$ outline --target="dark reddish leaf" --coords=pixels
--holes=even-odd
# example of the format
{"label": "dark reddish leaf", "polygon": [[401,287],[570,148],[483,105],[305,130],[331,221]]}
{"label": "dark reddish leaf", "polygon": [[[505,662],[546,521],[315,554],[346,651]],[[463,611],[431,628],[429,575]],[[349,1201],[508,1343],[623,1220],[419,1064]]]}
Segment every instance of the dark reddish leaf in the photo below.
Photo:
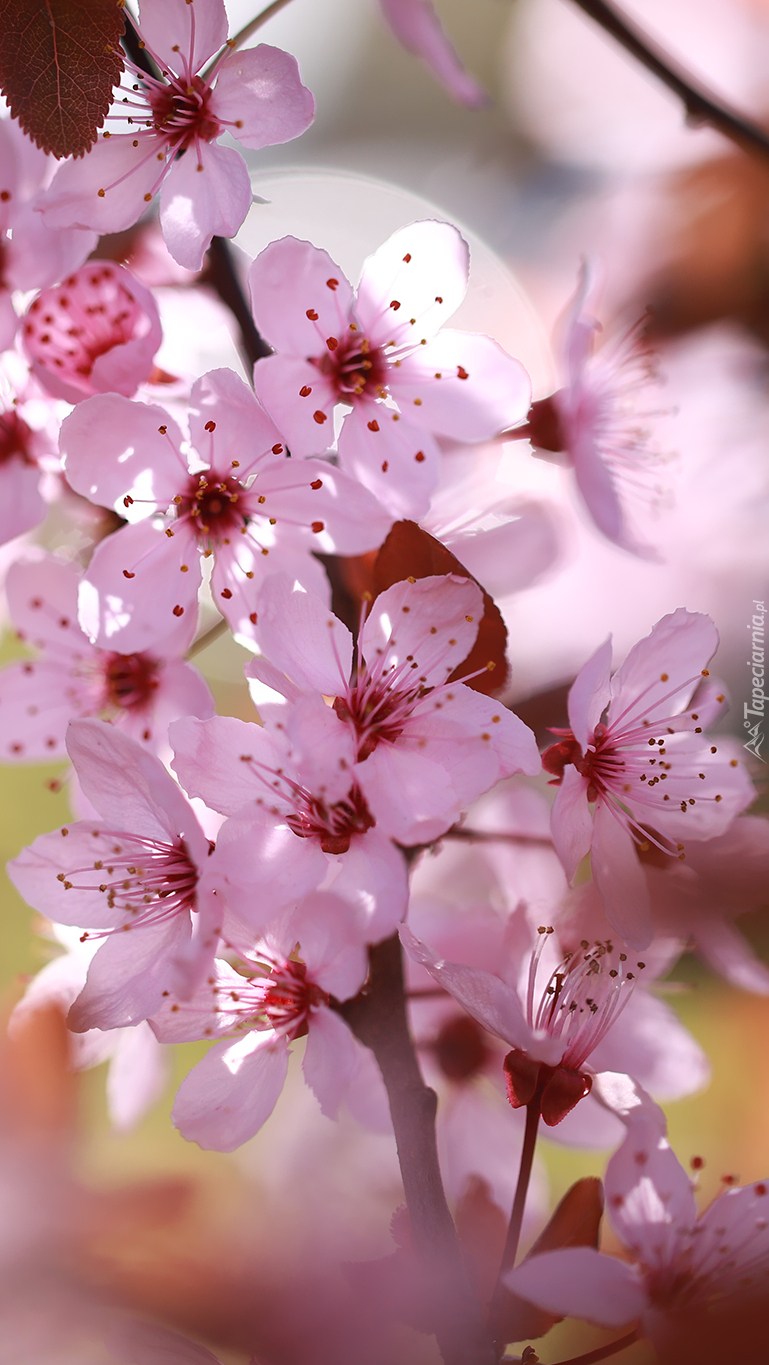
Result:
{"label": "dark reddish leaf", "polygon": [[94,142],[110,106],[114,87],[124,66],[119,42],[124,26],[123,7],[114,0],[0,0],[0,87],[14,117],[38,146],[58,157],[82,155]]}
{"label": "dark reddish leaf", "polygon": [[465,1262],[483,1304],[488,1304],[495,1287],[506,1238],[508,1218],[494,1201],[489,1184],[480,1176],[470,1175],[465,1191],[457,1204],[455,1222]]}
{"label": "dark reddish leaf", "polygon": [[[576,1182],[567,1192],[558,1205],[545,1228],[531,1248],[525,1259],[550,1251],[571,1247],[597,1247],[604,1202],[602,1182],[595,1177],[587,1177]],[[515,1342],[541,1337],[560,1319],[507,1291],[500,1309],[500,1334],[505,1341]]]}
{"label": "dark reddish leaf", "polygon": [[[373,569],[374,595],[409,577],[420,578],[436,575],[451,574],[473,579],[472,575],[447,548],[412,521],[402,521],[395,523],[377,556]],[[501,614],[489,594],[478,584],[483,592],[484,614],[473,649],[448,680],[455,681],[478,669],[484,670],[467,685],[485,694],[496,694],[505,684],[507,673],[506,649],[507,631]]]}

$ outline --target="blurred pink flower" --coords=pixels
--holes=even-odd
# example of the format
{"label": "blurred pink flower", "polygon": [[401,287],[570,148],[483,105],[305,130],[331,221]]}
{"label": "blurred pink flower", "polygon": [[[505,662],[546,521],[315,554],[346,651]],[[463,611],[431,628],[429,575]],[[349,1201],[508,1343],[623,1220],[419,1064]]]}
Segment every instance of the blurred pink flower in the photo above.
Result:
{"label": "blurred pink flower", "polygon": [[397,39],[407,50],[424,60],[450,95],[459,103],[471,108],[481,108],[491,102],[482,88],[466,70],[441,25],[431,0],[379,0],[383,16]]}
{"label": "blurred pink flower", "polygon": [[168,249],[181,266],[198,271],[213,235],[234,236],[244,220],[253,199],[246,162],[235,149],[217,145],[222,134],[230,130],[246,148],[255,149],[291,140],[306,130],[315,115],[312,95],[302,86],[295,58],[266,44],[239,53],[227,47],[227,18],[223,0],[196,0],[195,5],[174,0],[142,0],[140,24],[133,21],[146,51],[160,69],[161,77],[149,76],[126,58],[126,84],[111,119],[133,126],[126,134],[105,132],[90,153],[64,163],[40,203],[46,225],[55,229],[78,225],[109,234],[132,226],[162,186],[160,222]]}
{"label": "blurred pink flower", "polygon": [[[582,858],[591,851],[593,875],[611,926],[636,949],[648,946],[653,934],[648,888],[636,850],[652,845],[669,856],[685,857],[685,839],[702,840],[722,834],[736,815],[752,802],[754,794],[748,774],[729,746],[709,745],[703,731],[726,699],[702,679],[710,677],[706,665],[718,646],[718,633],[709,617],[680,608],[657,623],[650,635],[636,644],[611,679],[611,639],[601,646],[583,668],[569,692],[568,705],[570,728],[543,756],[543,766],[554,775],[559,788],[551,817],[554,844],[571,881]],[[606,722],[600,720],[608,706]]]}
{"label": "blurred pink flower", "polygon": [[212,884],[217,862],[188,802],[158,759],[115,728],[97,720],[79,720],[69,725],[67,747],[86,797],[101,814],[102,821],[80,821],[40,837],[9,864],[9,874],[18,890],[32,906],[58,923],[86,928],[84,939],[104,939],[89,968],[86,985],[69,1013],[70,1028],[80,1033],[92,1028],[110,1029],[138,1023],[155,1012],[171,987],[189,994],[212,958],[219,936],[221,913]]}
{"label": "blurred pink flower", "polygon": [[10,615],[18,635],[27,645],[42,650],[40,658],[13,663],[0,670],[0,702],[4,719],[3,756],[4,762],[33,762],[63,757],[66,729],[71,720],[89,716],[107,719],[138,741],[156,750],[167,747],[168,724],[183,715],[212,716],[215,709],[210,690],[200,673],[180,657],[189,644],[195,625],[193,618],[183,619],[166,636],[157,650],[124,655],[92,646],[77,623],[77,599],[81,576],[74,565],[50,556],[36,561],[16,562],[7,574],[6,591]]}
{"label": "blurred pink flower", "polygon": [[288,460],[282,435],[246,386],[233,372],[222,368],[197,379],[191,394],[190,443],[185,443],[179,427],[164,409],[128,400],[115,394],[98,395],[81,403],[62,425],[61,444],[70,486],[92,501],[112,508],[132,522],[98,544],[80,589],[80,621],[89,638],[101,646],[131,652],[158,645],[180,617],[196,614],[204,560],[214,556],[211,584],[215,600],[233,631],[252,639],[259,582],[266,573],[283,569],[307,584],[328,592],[327,578],[312,551],[359,553],[381,544],[391,520],[370,493],[325,462]]}
{"label": "blurred pink flower", "polygon": [[23,326],[23,344],[39,384],[55,397],[74,404],[95,393],[116,392],[130,398],[151,372],[154,356],[163,338],[157,306],[150,291],[124,267],[108,261],[94,261],[80,268],[59,285],[44,291],[30,304]]}
{"label": "blurred pink flower", "polygon": [[441,328],[465,296],[469,266],[469,248],[455,227],[428,219],[399,230],[365,262],[357,292],[325,251],[290,236],[271,243],[254,261],[249,274],[252,307],[258,327],[278,353],[257,363],[254,378],[257,394],[284,433],[293,455],[307,456],[327,449],[334,441],[333,413],[340,403],[348,406],[337,441],[340,462],[397,516],[418,516],[426,511],[439,475],[440,450],[435,437],[441,434],[466,443],[482,441],[523,420],[530,398],[530,383],[524,368],[489,337]]}

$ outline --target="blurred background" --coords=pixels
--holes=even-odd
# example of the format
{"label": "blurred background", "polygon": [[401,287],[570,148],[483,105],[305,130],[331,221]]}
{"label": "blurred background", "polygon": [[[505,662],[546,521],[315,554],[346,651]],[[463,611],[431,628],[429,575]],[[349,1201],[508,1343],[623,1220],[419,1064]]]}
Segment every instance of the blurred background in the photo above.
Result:
{"label": "blurred background", "polygon": [[[575,502],[565,471],[535,460],[524,441],[506,445],[497,478],[506,492],[548,508],[554,546],[529,585],[501,599],[511,637],[512,699],[531,708],[543,694],[557,697],[593,649],[613,632],[616,660],[666,612],[682,606],[711,613],[723,638],[716,669],[728,681],[733,707],[723,726],[739,736],[749,681],[743,641],[754,603],[769,593],[769,161],[746,155],[712,131],[686,127],[679,103],[566,0],[436,0],[436,7],[464,62],[490,96],[487,107],[473,112],[454,104],[426,67],[398,46],[373,0],[292,0],[259,36],[294,53],[318,104],[315,124],[301,140],[249,156],[256,193],[270,202],[254,208],[238,242],[248,256],[284,230],[324,245],[354,277],[363,258],[397,225],[423,215],[448,217],[466,231],[473,250],[472,285],[462,325],[490,331],[530,367],[537,397],[556,386],[558,322],[575,290],[581,260],[595,261],[601,281],[600,318],[609,337],[647,311],[659,377],[641,414],[664,461],[665,488],[648,521],[660,562],[638,560],[604,541]],[[400,1197],[390,1141],[332,1129],[299,1083],[289,1088],[264,1133],[232,1157],[203,1152],[179,1138],[168,1119],[175,1084],[202,1051],[191,1045],[169,1053],[170,1085],[151,1113],[131,1133],[111,1131],[104,1100],[104,1066],[75,1081],[74,1158],[79,1177],[99,1190],[174,1179],[179,1190],[116,1237],[107,1230],[88,1251],[92,1276],[142,1308],[214,1343],[226,1361],[240,1362],[249,1278],[320,1237],[331,1204],[349,1258],[390,1251],[389,1218]],[[684,957],[665,996],[712,1058],[713,1082],[702,1094],[668,1105],[672,1145],[682,1161],[702,1157],[701,1194],[707,1201],[727,1175],[742,1183],[769,1175],[769,999],[736,992]],[[625,0],[624,6],[692,75],[769,128],[769,2],[753,0]],[[3,861],[70,814],[61,768],[33,766],[1,770]],[[0,976],[6,1010],[55,948],[31,924],[32,916],[5,882],[0,923]],[[198,657],[223,714],[252,715],[241,672],[246,652],[222,639]],[[541,1144],[553,1203],[579,1175],[602,1173],[606,1155]],[[211,299],[188,364],[238,364],[230,324]],[[536,1347],[545,1363],[591,1348],[605,1338],[591,1328],[565,1323]],[[769,909],[742,918],[741,928],[769,961]],[[328,1193],[316,1195],[297,1172],[310,1148],[321,1155]],[[183,331],[178,284],[161,290],[169,343]],[[428,1341],[404,1328],[403,1360],[437,1360]],[[254,15],[248,0],[229,0],[233,31]],[[764,764],[755,764],[760,811],[768,811]],[[1,661],[20,656],[20,644],[6,634]],[[637,1345],[618,1358],[641,1365],[647,1348]],[[39,539],[56,546],[57,527],[50,522]]]}

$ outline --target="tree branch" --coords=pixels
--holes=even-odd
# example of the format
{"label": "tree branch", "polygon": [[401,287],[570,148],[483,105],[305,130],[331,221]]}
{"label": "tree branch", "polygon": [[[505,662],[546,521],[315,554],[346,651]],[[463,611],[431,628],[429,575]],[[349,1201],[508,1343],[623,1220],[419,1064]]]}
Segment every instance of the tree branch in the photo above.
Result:
{"label": "tree branch", "polygon": [[693,81],[685,69],[679,67],[639,28],[606,0],[571,0],[574,4],[608,33],[647,69],[682,100],[689,121],[697,125],[704,124],[710,125],[744,150],[769,155],[769,136],[760,127],[714,96],[705,86]]}
{"label": "tree branch", "polygon": [[204,279],[214,288],[224,304],[230,309],[238,324],[241,336],[241,349],[246,360],[252,366],[259,360],[272,354],[272,350],[258,331],[235,269],[229,240],[215,235],[208,250],[208,263]]}
{"label": "tree branch", "polygon": [[422,1078],[407,1021],[401,946],[397,935],[369,949],[370,973],[368,984],[357,998],[339,1007],[356,1036],[373,1051],[387,1088],[410,1221],[412,1242],[427,1271],[428,1282],[435,1287],[436,1337],[446,1365],[494,1365],[498,1357],[483,1321],[481,1307],[468,1282],[456,1231],[448,1208],[439,1169],[435,1132],[436,1096]]}

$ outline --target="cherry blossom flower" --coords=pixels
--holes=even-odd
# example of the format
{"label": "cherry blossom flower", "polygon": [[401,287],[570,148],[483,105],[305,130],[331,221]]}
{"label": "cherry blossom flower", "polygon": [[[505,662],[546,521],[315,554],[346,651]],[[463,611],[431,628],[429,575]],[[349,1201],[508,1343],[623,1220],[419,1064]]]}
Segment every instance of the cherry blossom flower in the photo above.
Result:
{"label": "cherry blossom flower", "polygon": [[581,950],[561,957],[548,943],[554,932],[551,926],[538,928],[536,943],[528,950],[525,993],[493,973],[474,966],[439,958],[404,925],[399,932],[406,951],[484,1028],[511,1046],[504,1063],[509,1101],[515,1109],[537,1100],[546,1125],[557,1126],[592,1088],[592,1075],[584,1065],[625,1007],[645,963],[631,961],[609,941],[581,944]]}
{"label": "cherry blossom flower", "polygon": [[327,579],[312,551],[356,553],[379,546],[391,521],[369,493],[325,462],[287,460],[282,436],[243,382],[230,370],[216,370],[198,380],[192,389],[189,446],[172,417],[163,408],[132,402],[117,395],[98,395],[81,403],[62,425],[61,446],[71,487],[94,502],[111,507],[131,523],[98,545],[80,590],[80,622],[89,637],[100,646],[133,653],[156,645],[180,617],[195,615],[203,560],[213,557],[211,583],[214,599],[234,631],[252,641],[259,580],[270,571],[284,570],[327,593]]}
{"label": "cherry blossom flower", "polygon": [[266,44],[243,52],[229,50],[224,0],[142,0],[139,25],[134,23],[146,52],[157,64],[159,75],[149,76],[127,59],[120,97],[111,118],[129,131],[104,134],[86,156],[64,163],[40,204],[47,227],[83,226],[108,234],[134,225],[161,188],[160,222],[169,252],[184,268],[199,270],[213,235],[235,236],[253,201],[246,162],[235,149],[219,145],[218,139],[229,130],[245,148],[257,149],[294,139],[308,128],[315,112],[311,94],[301,83],[295,58]]}
{"label": "cherry blossom flower", "polygon": [[42,393],[19,354],[9,350],[0,357],[0,545],[34,528],[44,519],[48,507],[40,487],[45,468],[59,468],[56,436],[60,418],[52,401]]}
{"label": "cherry blossom flower", "polygon": [[216,840],[222,859],[220,886],[228,908],[242,923],[258,933],[298,898],[323,886],[355,903],[364,940],[374,943],[393,931],[405,913],[408,895],[405,860],[385,829],[378,827],[356,778],[356,743],[353,731],[319,696],[300,694],[274,718],[262,708],[263,727],[224,716],[201,722],[188,718],[174,722],[169,732],[175,755],[172,766],[190,795],[201,798],[209,808],[228,816]]}
{"label": "cherry blossom flower", "polygon": [[586,308],[593,286],[588,270],[583,266],[577,291],[567,318],[563,360],[566,381],[563,388],[531,405],[526,426],[510,436],[527,435],[541,457],[573,468],[577,488],[594,523],[609,540],[643,558],[658,559],[657,551],[642,542],[633,527],[632,502],[651,502],[662,494],[653,481],[661,457],[654,455],[645,419],[654,414],[643,412],[638,396],[651,386],[653,375],[650,356],[641,339],[645,319],[594,354],[595,335],[601,327]]}
{"label": "cherry blossom flower", "polygon": [[74,272],[60,285],[43,291],[29,306],[23,328],[23,343],[33,371],[42,386],[55,397],[73,404],[93,394],[115,392],[130,398],[150,374],[154,356],[163,338],[157,306],[149,290],[125,268],[108,261],[94,261]]}
{"label": "cherry blossom flower", "polygon": [[183,618],[167,635],[158,651],[121,654],[92,646],[77,624],[77,600],[81,575],[74,566],[50,556],[39,560],[14,564],[7,575],[6,590],[11,618],[22,641],[43,652],[37,659],[14,663],[0,671],[0,704],[4,718],[3,753],[4,762],[43,761],[63,756],[66,730],[70,720],[88,716],[105,718],[136,740],[157,750],[167,745],[168,724],[183,715],[212,716],[215,709],[210,690],[198,671],[179,657],[189,643],[195,621]]}
{"label": "cherry blossom flower", "polygon": [[488,96],[466,70],[443,29],[430,0],[380,0],[382,14],[398,40],[407,50],[422,58],[430,67],[443,86],[456,101],[470,108],[480,108],[489,103]]}
{"label": "cherry blossom flower", "polygon": [[46,288],[83,263],[98,242],[97,233],[76,227],[53,229],[46,225],[37,209],[38,198],[56,170],[56,160],[36,147],[14,119],[3,117],[0,121],[0,352],[12,347],[19,320],[12,301],[13,291]]}
{"label": "cherry blossom flower", "polygon": [[213,884],[217,862],[190,806],[159,760],[131,739],[100,720],[73,721],[67,734],[67,747],[86,797],[104,818],[80,821],[40,837],[8,865],[11,878],[28,903],[58,923],[86,928],[85,940],[104,938],[88,970],[87,982],[69,1013],[69,1025],[75,1032],[135,1025],[158,1010],[165,992],[173,987],[188,993],[212,958],[218,938],[221,915]]}
{"label": "cherry blossom flower", "polygon": [[429,220],[400,229],[365,263],[357,293],[325,251],[290,236],[271,243],[254,261],[249,274],[252,307],[258,327],[278,353],[258,362],[255,372],[256,393],[284,433],[293,455],[309,456],[330,447],[334,438],[333,414],[340,403],[351,409],[344,418],[337,443],[340,462],[399,516],[418,516],[427,510],[440,471],[439,434],[472,444],[524,419],[531,387],[523,367],[488,337],[440,328],[462,302],[468,282],[469,254],[466,242],[451,224]]}
{"label": "cherry blossom flower", "polygon": [[551,821],[555,845],[570,881],[582,857],[591,851],[593,875],[611,926],[634,948],[645,948],[652,939],[652,925],[648,890],[637,852],[651,846],[681,860],[688,841],[718,837],[754,797],[749,777],[728,743],[709,744],[703,731],[726,699],[708,683],[697,695],[709,673],[706,665],[718,646],[718,634],[709,616],[680,609],[662,618],[647,637],[636,644],[611,679],[611,639],[600,647],[579,674],[568,696],[570,727],[542,758],[559,785]]}
{"label": "cherry blossom flower", "polygon": [[[70,1062],[79,1071],[109,1062],[106,1089],[107,1108],[114,1129],[119,1132],[130,1131],[162,1096],[169,1079],[168,1051],[158,1041],[149,1024],[144,1021],[133,1027],[104,1030],[97,1028],[69,1035]],[[51,924],[44,932],[65,949],[34,976],[12,1014],[9,1027],[12,1034],[34,1011],[55,1004],[66,1014],[84,989],[91,961],[101,945],[96,937],[81,940],[80,929]]]}
{"label": "cherry blossom flower", "polygon": [[333,894],[318,892],[304,898],[273,924],[263,940],[240,946],[238,970],[220,960],[194,997],[181,1003],[170,997],[151,1023],[162,1041],[221,1038],[181,1085],[174,1105],[173,1120],[184,1136],[204,1147],[230,1151],[256,1134],[274,1108],[287,1075],[290,1042],[307,1035],[302,1070],[324,1113],[333,1118],[358,1068],[360,1047],[339,1014],[328,1008],[331,996],[342,1001],[357,994],[367,975],[367,960],[354,907]]}
{"label": "cherry blossom flower", "polygon": [[[769,1262],[769,1217],[766,1212],[769,1181],[725,1189],[698,1219],[691,1180],[669,1148],[663,1112],[636,1086],[631,1107],[622,1115],[628,1131],[624,1143],[608,1164],[605,1181],[607,1213],[615,1232],[632,1259],[629,1263],[587,1248],[572,1248],[535,1255],[505,1277],[508,1287],[546,1310],[616,1328],[638,1321],[640,1334],[650,1337],[664,1363],[717,1362],[736,1350],[737,1358],[758,1364],[763,1352],[754,1353],[760,1339],[765,1347],[765,1335],[751,1337],[765,1311]],[[741,1346],[755,1348],[744,1355]]]}
{"label": "cherry blossom flower", "polygon": [[[247,666],[246,675],[291,698],[298,689],[334,697],[334,711],[354,734],[355,780],[377,825],[398,842],[411,845],[435,839],[454,823],[467,803],[513,772],[539,773],[540,763],[533,735],[510,710],[459,682],[448,681],[472,649],[483,613],[482,592],[472,580],[451,575],[399,582],[378,596],[363,626],[354,652],[352,636],[314,594],[305,592],[282,574],[268,578],[259,597],[259,641],[269,661],[257,659]],[[288,676],[289,686],[276,675],[276,668]]]}

